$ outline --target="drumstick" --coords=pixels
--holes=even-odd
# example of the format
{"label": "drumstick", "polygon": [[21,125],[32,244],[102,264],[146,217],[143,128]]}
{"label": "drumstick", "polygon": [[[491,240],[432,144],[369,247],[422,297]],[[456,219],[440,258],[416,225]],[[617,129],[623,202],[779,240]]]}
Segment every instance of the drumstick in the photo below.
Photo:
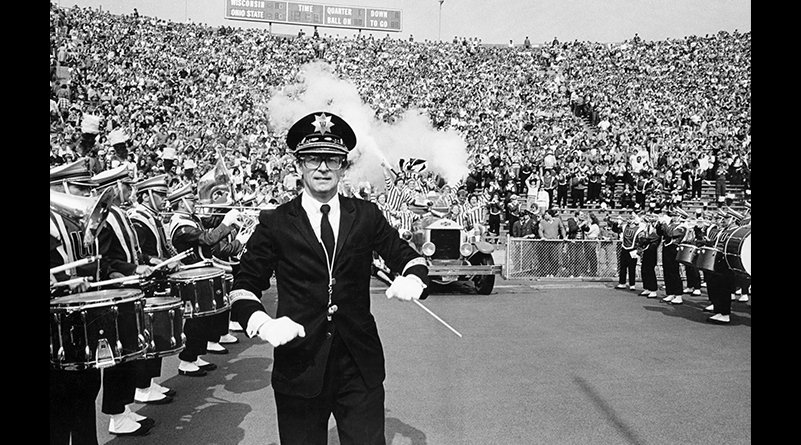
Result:
{"label": "drumstick", "polygon": [[50,273],[53,274],[61,272],[81,266],[92,263],[99,260],[102,256],[98,254],[93,256],[78,260],[58,266],[50,268]]}
{"label": "drumstick", "polygon": [[90,281],[90,277],[77,277],[79,278],[75,278],[68,280],[57,282],[52,284],[52,287],[58,287],[81,283]]}
{"label": "drumstick", "polygon": [[121,283],[126,283],[130,282],[130,284],[134,284],[141,281],[144,276],[136,274],[138,275],[126,276],[122,277],[108,280],[104,281],[94,282],[89,283],[89,287],[92,288],[101,286],[114,284]]}
{"label": "drumstick", "polygon": [[[423,309],[432,316],[438,321],[461,338],[463,334],[461,334],[441,318],[429,309],[416,299],[411,300]],[[378,270],[377,273],[382,276],[378,277],[388,282],[388,283],[392,283],[392,279],[382,270]]]}
{"label": "drumstick", "polygon": [[153,267],[153,271],[157,270],[167,265],[183,259],[191,255],[193,250],[189,249],[185,251],[160,263]]}

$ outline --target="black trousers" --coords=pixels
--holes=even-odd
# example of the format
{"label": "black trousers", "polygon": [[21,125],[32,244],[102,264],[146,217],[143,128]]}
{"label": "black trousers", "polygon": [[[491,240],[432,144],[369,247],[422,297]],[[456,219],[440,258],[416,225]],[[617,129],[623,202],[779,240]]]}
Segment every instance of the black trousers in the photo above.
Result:
{"label": "black trousers", "polygon": [[640,209],[645,209],[646,207],[646,197],[645,193],[639,192],[635,192],[635,203],[640,205]]}
{"label": "black trousers", "polygon": [[727,315],[731,315],[731,297],[738,287],[745,289],[750,288],[750,279],[740,276],[724,266],[720,268],[721,273],[705,273],[707,285],[707,292],[712,303],[716,314]]}
{"label": "black trousers", "polygon": [[707,282],[707,292],[714,307],[714,313],[724,315],[731,315],[731,295],[735,290],[735,281],[732,273],[729,271],[724,273],[711,273],[705,274]]}
{"label": "black trousers", "polygon": [[275,392],[280,444],[286,445],[326,444],[329,417],[333,414],[336,421],[339,439],[341,445],[385,445],[385,393],[383,384],[371,388],[366,386],[353,358],[339,335],[335,333],[328,360],[323,389],[318,396],[311,398],[292,396]]}
{"label": "black trousers", "polygon": [[184,321],[184,333],[186,337],[185,348],[179,354],[179,359],[190,362],[194,362],[199,356],[207,353],[207,342],[215,342],[219,341],[220,337],[228,333],[229,324],[230,310],[227,310],[221,313],[202,317],[189,318]]}
{"label": "black trousers", "polygon": [[96,422],[96,401],[101,385],[101,371],[93,369],[81,371],[50,370],[50,390],[49,395],[50,417],[50,445],[98,445]]}
{"label": "black trousers", "polygon": [[619,279],[619,284],[626,284],[627,280],[630,286],[634,286],[636,282],[636,273],[637,259],[631,257],[630,252],[623,249],[618,249]]}
{"label": "black trousers", "polygon": [[490,213],[488,223],[489,227],[488,229],[492,234],[499,235],[500,231],[501,219],[500,214],[494,215]]}
{"label": "black trousers", "polygon": [[662,251],[662,260],[666,295],[682,295],[683,291],[683,285],[680,270],[680,264],[676,259],[678,247],[675,243],[670,245],[664,245]]}
{"label": "black trousers", "polygon": [[559,185],[557,188],[557,194],[556,205],[563,208],[568,206],[568,189],[567,185]]}
{"label": "black trousers", "polygon": [[642,252],[641,275],[644,289],[654,292],[658,290],[658,284],[655,270],[657,262],[657,245],[651,245]]}
{"label": "black trousers", "polygon": [[685,274],[688,288],[697,289],[701,289],[701,275],[699,271],[696,267],[684,265]]}
{"label": "black trousers", "polygon": [[574,188],[571,192],[571,201],[573,206],[579,208],[583,207],[585,195],[585,191],[583,188],[581,189]]}
{"label": "black trousers", "polygon": [[103,370],[103,382],[102,413],[110,415],[120,414],[124,411],[125,406],[134,402],[134,398],[136,386],[137,366],[137,360],[120,363]]}
{"label": "black trousers", "polygon": [[600,199],[601,184],[597,182],[590,182],[587,187],[587,201],[596,201]]}
{"label": "black trousers", "polygon": [[143,389],[149,388],[152,379],[161,375],[162,359],[161,357],[157,358],[136,360],[134,363],[134,367],[136,368],[135,383],[136,388]]}

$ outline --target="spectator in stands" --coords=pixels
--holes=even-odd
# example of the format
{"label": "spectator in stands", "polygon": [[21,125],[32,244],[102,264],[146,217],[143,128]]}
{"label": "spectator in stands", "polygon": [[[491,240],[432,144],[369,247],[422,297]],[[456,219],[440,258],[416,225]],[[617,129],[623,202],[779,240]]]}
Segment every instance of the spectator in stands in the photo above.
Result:
{"label": "spectator in stands", "polygon": [[584,255],[587,266],[586,272],[589,277],[598,277],[598,270],[600,245],[598,242],[600,239],[601,233],[600,222],[598,216],[594,212],[590,212],[588,216],[588,221],[584,222],[586,229],[584,236],[585,240],[583,244],[584,250]]}
{"label": "spectator in stands", "polygon": [[[744,148],[746,160],[750,155],[750,33],[728,32],[632,45],[633,40],[613,45],[585,42],[555,43],[542,55],[503,46],[482,46],[478,39],[456,38],[454,43],[421,43],[392,38],[314,39],[327,44],[323,52],[301,39],[289,39],[258,29],[213,28],[199,23],[172,23],[159,19],[142,20],[91,8],[58,8],[59,13],[51,16],[51,93],[61,90],[54,77],[58,67],[70,66],[70,107],[62,124],[54,122],[51,131],[64,136],[64,148],[85,157],[84,150],[76,150],[76,134],[83,112],[101,114],[105,122],[117,122],[143,150],[135,155],[141,176],[171,171],[170,165],[150,164],[151,155],[163,154],[162,139],[168,130],[178,133],[179,141],[196,142],[194,178],[200,176],[213,166],[204,160],[219,145],[257,157],[259,147],[282,137],[268,128],[252,129],[252,122],[270,120],[255,104],[267,103],[274,88],[254,89],[253,84],[280,86],[291,83],[304,63],[316,57],[330,63],[336,75],[351,80],[369,105],[386,121],[399,120],[407,108],[425,109],[439,129],[459,131],[485,169],[475,188],[489,188],[493,174],[499,190],[520,193],[521,175],[513,175],[515,158],[494,142],[507,137],[509,146],[525,142],[531,159],[542,159],[540,169],[555,169],[575,147],[589,154],[581,160],[591,168],[603,162],[603,152],[630,169],[629,154],[640,154],[642,164],[649,165],[645,155],[657,144],[688,152],[684,155],[704,161],[699,166],[709,180],[714,180],[712,147]],[[276,151],[264,175],[277,189],[276,196],[290,196],[283,181],[288,172]],[[670,76],[652,76],[649,85],[640,84],[643,73],[659,73],[670,54],[672,62]],[[726,166],[729,179],[736,180],[745,166],[735,159]],[[574,114],[569,100],[573,92],[589,124]],[[397,61],[427,61],[442,60],[446,63],[411,63],[402,71],[396,70]],[[201,45],[215,49],[213,62],[195,50]],[[512,136],[527,122],[534,122],[525,139]],[[681,154],[668,153],[661,169],[670,168]],[[686,84],[698,85],[695,94],[684,94]],[[182,157],[174,173],[186,175]],[[392,77],[395,87],[376,89]],[[673,57],[684,53],[691,47],[693,58]],[[86,45],[89,36],[104,45]],[[103,124],[98,142],[110,129]],[[186,132],[176,130],[180,121],[186,124]],[[492,97],[481,93],[482,88],[496,92]],[[523,76],[509,76],[522,67]],[[551,69],[569,65],[568,71]]]}
{"label": "spectator in stands", "polygon": [[[565,239],[565,229],[560,219],[556,217],[557,213],[557,209],[551,209],[546,212],[539,224],[539,237],[543,240],[552,240],[552,241]],[[540,262],[540,268],[539,275],[551,277],[555,276],[560,270],[559,252],[560,244],[556,242],[544,242],[542,245],[542,259]]]}

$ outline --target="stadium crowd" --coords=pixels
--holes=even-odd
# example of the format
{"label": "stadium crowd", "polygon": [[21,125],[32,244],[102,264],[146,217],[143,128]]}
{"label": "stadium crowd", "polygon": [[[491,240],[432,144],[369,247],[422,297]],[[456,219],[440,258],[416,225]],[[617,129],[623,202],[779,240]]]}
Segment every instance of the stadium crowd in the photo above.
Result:
{"label": "stadium crowd", "polygon": [[[456,201],[482,207],[478,218],[497,233],[501,224],[510,231],[527,204],[541,211],[554,207],[636,207],[656,198],[699,198],[702,181],[714,182],[719,204],[726,194],[726,184],[741,184],[751,190],[751,34],[736,31],[647,42],[637,36],[620,43],[562,42],[556,40],[538,45],[483,45],[479,39],[455,36],[451,42],[413,41],[361,33],[355,37],[322,35],[277,36],[260,29],[213,27],[198,23],[177,23],[134,13],[119,16],[97,8],[62,8],[50,3],[50,166],[87,158],[94,174],[127,163],[139,179],[167,173],[173,186],[195,181],[215,165],[217,152],[223,153],[239,197],[257,206],[288,201],[298,191],[299,179],[284,148],[284,137],[270,125],[266,105],[275,90],[293,82],[301,65],[318,59],[329,63],[336,75],[353,83],[378,120],[394,123],[408,108],[426,109],[433,128],[458,130],[468,145],[470,174],[458,184],[451,184]],[[364,198],[376,200],[386,184],[372,184]],[[430,190],[423,181],[406,181],[410,189]],[[538,192],[548,193],[545,206]]]}

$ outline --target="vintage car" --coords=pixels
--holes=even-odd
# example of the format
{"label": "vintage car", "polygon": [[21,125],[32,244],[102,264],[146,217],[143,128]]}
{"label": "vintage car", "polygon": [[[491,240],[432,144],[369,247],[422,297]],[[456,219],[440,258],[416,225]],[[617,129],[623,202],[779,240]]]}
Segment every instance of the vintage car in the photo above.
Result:
{"label": "vintage car", "polygon": [[450,219],[433,216],[425,216],[413,224],[413,231],[400,231],[400,235],[427,259],[430,281],[439,284],[446,284],[458,281],[472,281],[478,293],[488,295],[493,291],[496,274],[501,272],[502,266],[494,264],[493,256],[494,246],[482,240],[479,229],[468,229]]}

